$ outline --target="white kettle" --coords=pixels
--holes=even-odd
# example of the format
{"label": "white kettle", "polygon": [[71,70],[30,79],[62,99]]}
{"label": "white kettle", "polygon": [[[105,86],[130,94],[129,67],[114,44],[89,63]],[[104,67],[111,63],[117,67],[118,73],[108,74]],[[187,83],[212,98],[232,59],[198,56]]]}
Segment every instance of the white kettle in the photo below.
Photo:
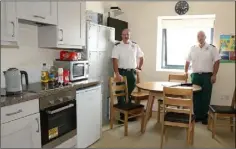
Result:
{"label": "white kettle", "polygon": [[6,91],[7,94],[17,94],[22,93],[22,75],[24,75],[26,84],[28,87],[28,73],[25,71],[20,71],[19,69],[15,68],[9,68],[8,70],[3,72],[5,77],[5,81]]}

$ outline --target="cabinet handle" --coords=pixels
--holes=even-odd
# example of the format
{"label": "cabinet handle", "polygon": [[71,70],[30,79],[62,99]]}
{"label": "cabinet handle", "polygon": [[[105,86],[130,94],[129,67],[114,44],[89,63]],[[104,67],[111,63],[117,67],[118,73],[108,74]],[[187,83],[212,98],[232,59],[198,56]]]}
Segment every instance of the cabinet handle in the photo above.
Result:
{"label": "cabinet handle", "polygon": [[62,36],[60,40],[61,41],[63,41],[63,29],[59,29],[60,32],[61,30]]}
{"label": "cabinet handle", "polygon": [[35,18],[39,18],[44,19],[46,18],[41,16],[35,15],[34,16]]}
{"label": "cabinet handle", "polygon": [[21,108],[20,110],[17,111],[12,113],[7,113],[6,116],[9,116],[17,114],[22,112]]}
{"label": "cabinet handle", "polygon": [[36,121],[38,125],[38,130],[37,128],[36,132],[39,132],[40,127],[39,129],[40,126],[39,125],[39,120],[40,119],[36,118]]}
{"label": "cabinet handle", "polygon": [[11,24],[13,25],[13,32],[12,37],[15,37],[15,24],[12,20]]}

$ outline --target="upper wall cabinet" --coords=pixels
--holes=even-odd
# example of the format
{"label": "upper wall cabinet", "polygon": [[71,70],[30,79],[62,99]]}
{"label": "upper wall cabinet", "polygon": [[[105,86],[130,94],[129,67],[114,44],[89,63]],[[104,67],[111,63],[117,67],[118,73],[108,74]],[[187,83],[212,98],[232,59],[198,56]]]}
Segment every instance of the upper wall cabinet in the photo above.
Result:
{"label": "upper wall cabinet", "polygon": [[17,38],[18,22],[16,16],[16,6],[14,1],[2,0],[1,3],[1,45],[17,45]]}
{"label": "upper wall cabinet", "polygon": [[57,26],[40,26],[38,31],[39,35],[39,47],[46,48],[62,48],[79,49],[83,49],[85,45],[86,37],[85,32],[86,34],[86,24],[85,20],[86,12],[86,5],[85,1],[58,1],[58,21]]}
{"label": "upper wall cabinet", "polygon": [[36,1],[31,2],[29,1],[22,1],[16,2],[17,8],[17,17],[20,19],[37,22],[45,24],[49,24],[56,25],[57,23],[57,2],[56,2],[52,0],[47,0],[42,2],[38,1],[34,2]]}

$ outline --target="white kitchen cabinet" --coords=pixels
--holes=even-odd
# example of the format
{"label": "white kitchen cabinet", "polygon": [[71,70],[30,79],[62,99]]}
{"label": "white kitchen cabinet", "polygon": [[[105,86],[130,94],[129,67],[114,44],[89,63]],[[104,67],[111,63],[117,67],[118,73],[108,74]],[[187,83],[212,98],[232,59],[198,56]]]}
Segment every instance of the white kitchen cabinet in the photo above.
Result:
{"label": "white kitchen cabinet", "polygon": [[87,33],[88,37],[87,42],[88,57],[90,66],[89,69],[89,78],[94,79],[98,79],[102,82],[101,87],[102,85],[102,90],[103,96],[102,94],[103,101],[102,108],[103,106],[102,113],[103,111],[102,117],[103,115],[103,124],[107,123],[109,119],[109,112],[107,102],[108,97],[109,99],[109,94],[108,81],[109,77],[113,76],[113,69],[111,56],[113,47],[114,47],[115,35],[115,29],[110,27],[105,26],[96,24],[88,21],[87,24]]}
{"label": "white kitchen cabinet", "polygon": [[57,5],[58,11],[58,15],[57,26],[41,26],[38,28],[39,40],[39,47],[48,48],[58,48],[79,49],[83,49],[85,48],[86,28],[85,23],[86,8],[85,1],[58,1],[58,7]]}
{"label": "white kitchen cabinet", "polygon": [[41,140],[40,121],[40,117],[39,113],[32,115],[22,118],[2,124],[1,127],[1,148],[41,148]]}
{"label": "white kitchen cabinet", "polygon": [[87,43],[87,49],[90,51],[98,51],[98,25],[93,23],[88,22],[87,25],[87,40],[88,38]]}
{"label": "white kitchen cabinet", "polygon": [[1,3],[1,45],[17,45],[18,37],[18,30],[17,32],[18,26],[18,22],[16,16],[16,6],[15,1],[11,0],[13,1],[2,0]]}
{"label": "white kitchen cabinet", "polygon": [[35,100],[32,100],[13,105],[7,106],[1,108],[1,148],[41,148],[41,135],[40,120],[39,107],[39,103],[38,99],[33,99]]}
{"label": "white kitchen cabinet", "polygon": [[16,2],[17,8],[17,17],[20,19],[37,22],[40,23],[56,25],[57,23],[57,2],[52,0],[49,0],[45,1],[18,1]]}
{"label": "white kitchen cabinet", "polygon": [[98,86],[92,87],[85,89],[76,91],[76,95],[77,115],[77,147],[75,148],[86,148],[94,143],[101,137],[102,123],[102,98],[101,87],[99,84]]}
{"label": "white kitchen cabinet", "polygon": [[115,35],[115,29],[110,27],[105,26],[94,23],[88,21],[87,24],[87,35],[88,33],[87,49],[90,51],[107,51],[111,46],[111,42],[113,46]]}

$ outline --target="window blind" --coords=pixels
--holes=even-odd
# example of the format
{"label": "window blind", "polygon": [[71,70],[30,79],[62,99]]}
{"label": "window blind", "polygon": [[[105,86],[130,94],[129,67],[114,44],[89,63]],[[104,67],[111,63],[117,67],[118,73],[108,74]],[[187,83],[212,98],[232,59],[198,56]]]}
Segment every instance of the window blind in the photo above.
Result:
{"label": "window blind", "polygon": [[187,18],[185,19],[162,19],[162,28],[214,28],[214,23],[215,19],[213,18]]}

